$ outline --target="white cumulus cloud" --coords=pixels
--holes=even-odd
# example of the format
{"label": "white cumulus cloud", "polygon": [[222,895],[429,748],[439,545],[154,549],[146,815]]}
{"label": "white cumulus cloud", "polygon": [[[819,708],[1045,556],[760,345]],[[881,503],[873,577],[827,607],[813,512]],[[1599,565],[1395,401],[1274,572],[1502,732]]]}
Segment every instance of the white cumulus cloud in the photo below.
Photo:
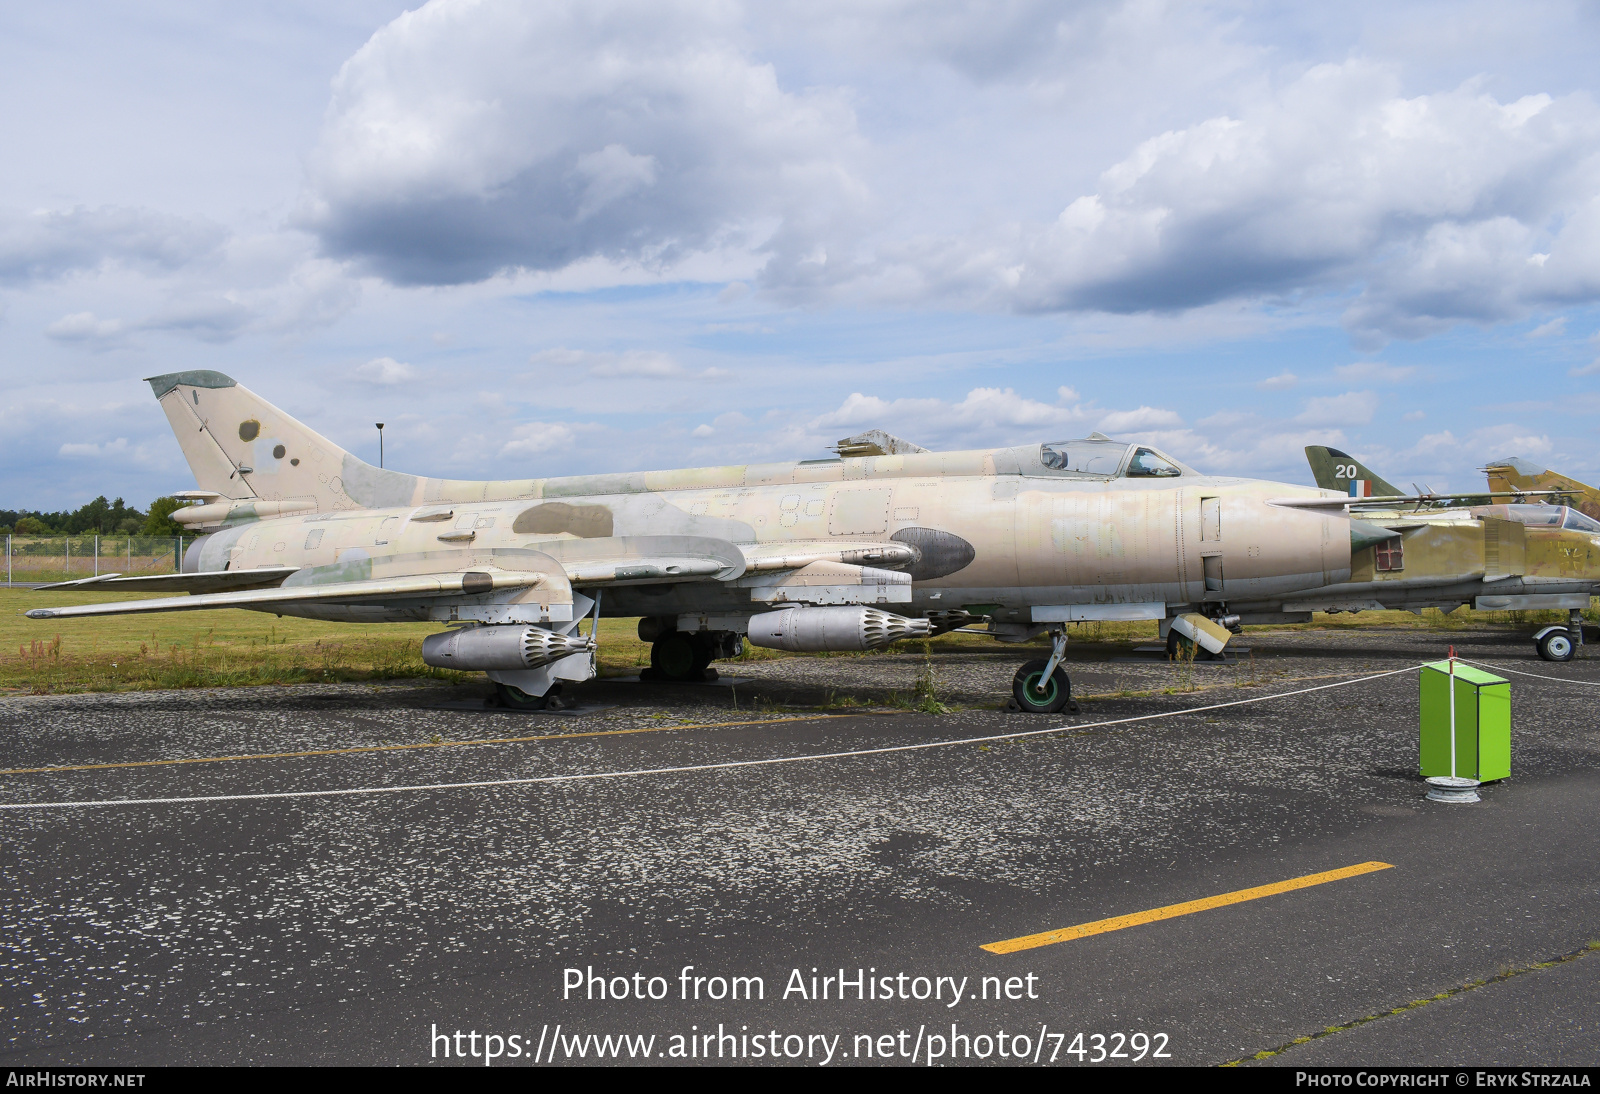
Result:
{"label": "white cumulus cloud", "polygon": [[685,379],[701,381],[727,380],[732,374],[727,370],[715,367],[692,370],[686,368],[669,354],[645,350],[631,350],[619,352],[577,350],[564,347],[536,352],[530,356],[530,364],[546,377],[572,376],[582,374],[597,378],[629,378],[663,380]]}
{"label": "white cumulus cloud", "polygon": [[1336,367],[1333,373],[1341,382],[1354,384],[1360,383],[1397,384],[1405,382],[1415,377],[1418,370],[1412,366],[1394,366],[1379,362],[1371,362],[1358,362]]}
{"label": "white cumulus cloud", "polygon": [[442,284],[480,280],[506,269],[554,270],[591,257],[659,266],[737,239],[747,246],[794,231],[796,223],[829,219],[829,206],[849,202],[854,188],[847,162],[855,142],[853,114],[838,92],[785,90],[774,67],[749,55],[737,5],[673,0],[435,0],[380,29],[341,69],[312,167],[301,221],[318,233],[328,253],[356,259],[395,282]]}
{"label": "white cumulus cloud", "polygon": [[65,342],[103,342],[119,338],[125,332],[125,325],[120,320],[99,318],[92,312],[85,311],[64,316],[46,327],[46,334],[53,339]]}
{"label": "white cumulus cloud", "polygon": [[127,438],[119,437],[112,441],[101,443],[64,443],[59,447],[58,454],[64,458],[85,459],[125,458],[130,453],[130,446]]}
{"label": "white cumulus cloud", "polygon": [[576,441],[576,432],[572,426],[561,423],[531,422],[517,425],[511,429],[507,438],[498,448],[498,455],[504,457],[531,456],[570,446]]}
{"label": "white cumulus cloud", "polygon": [[1351,391],[1339,395],[1310,398],[1306,403],[1302,412],[1293,419],[1297,423],[1314,426],[1331,427],[1361,425],[1371,421],[1378,406],[1378,399],[1375,393],[1368,391]]}
{"label": "white cumulus cloud", "polygon": [[377,386],[391,386],[403,384],[418,379],[420,375],[419,371],[412,366],[398,361],[392,357],[384,356],[367,361],[353,370],[352,375],[360,381]]}

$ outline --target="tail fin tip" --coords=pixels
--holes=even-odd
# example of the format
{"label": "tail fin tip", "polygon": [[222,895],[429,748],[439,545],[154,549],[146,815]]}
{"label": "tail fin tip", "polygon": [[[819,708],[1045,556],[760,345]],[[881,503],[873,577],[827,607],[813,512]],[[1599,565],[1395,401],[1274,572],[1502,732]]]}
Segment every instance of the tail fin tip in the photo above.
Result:
{"label": "tail fin tip", "polygon": [[217,389],[233,387],[238,385],[234,379],[222,373],[210,370],[190,370],[146,378],[158,400],[180,385],[195,387]]}

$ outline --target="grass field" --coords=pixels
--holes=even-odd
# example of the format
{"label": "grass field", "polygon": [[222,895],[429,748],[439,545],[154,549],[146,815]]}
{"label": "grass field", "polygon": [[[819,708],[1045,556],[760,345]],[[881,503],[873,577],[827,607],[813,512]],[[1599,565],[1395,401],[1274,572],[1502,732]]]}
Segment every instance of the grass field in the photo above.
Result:
{"label": "grass field", "polygon": [[[434,669],[421,662],[421,639],[442,629],[438,623],[370,625],[319,622],[241,610],[215,610],[69,620],[29,620],[21,614],[31,608],[138,598],[138,594],[0,589],[0,692],[37,694],[413,678],[425,677],[452,683],[480,682],[481,674]],[[649,663],[650,646],[638,640],[636,619],[604,619],[600,625],[599,666],[602,675],[631,675]],[[978,636],[950,635],[934,640],[934,646],[989,643]],[[764,660],[787,655],[749,647],[743,660]]]}
{"label": "grass field", "polygon": [[[426,677],[452,683],[481,682],[481,674],[434,669],[421,662],[421,639],[441,629],[440,624],[345,624],[308,621],[236,609],[68,620],[30,620],[20,614],[34,607],[103,602],[117,598],[114,594],[0,589],[0,692],[37,694],[413,678]],[[1397,627],[1448,630],[1487,625],[1530,630],[1540,622],[1562,622],[1564,612],[1441,613],[1430,610],[1420,617],[1404,612],[1364,612],[1357,615],[1317,616],[1315,627]],[[600,629],[599,660],[602,675],[630,675],[649,662],[649,646],[639,640],[634,619],[605,619]],[[1074,642],[1132,643],[1156,638],[1155,622],[1082,624],[1071,631]],[[952,633],[926,643],[931,653],[998,649],[989,638],[974,634]],[[748,647],[744,660],[764,660],[787,655]],[[896,646],[896,652],[921,652],[921,642]]]}

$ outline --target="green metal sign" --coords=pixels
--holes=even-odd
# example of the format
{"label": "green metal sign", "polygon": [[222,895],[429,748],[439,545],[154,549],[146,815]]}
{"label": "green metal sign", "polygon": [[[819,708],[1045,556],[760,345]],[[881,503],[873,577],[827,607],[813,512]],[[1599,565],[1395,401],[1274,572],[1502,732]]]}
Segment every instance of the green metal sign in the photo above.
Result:
{"label": "green metal sign", "polygon": [[1487,782],[1507,778],[1510,774],[1510,681],[1456,661],[1454,668],[1454,767],[1452,771],[1451,695],[1452,673],[1448,660],[1425,665],[1421,672],[1420,765],[1423,777],[1455,775]]}

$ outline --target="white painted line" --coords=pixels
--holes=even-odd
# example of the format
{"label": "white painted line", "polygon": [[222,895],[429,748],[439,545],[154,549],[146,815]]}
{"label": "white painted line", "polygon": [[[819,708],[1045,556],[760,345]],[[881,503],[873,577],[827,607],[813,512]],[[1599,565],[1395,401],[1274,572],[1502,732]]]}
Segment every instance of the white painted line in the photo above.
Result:
{"label": "white painted line", "polygon": [[1570,678],[1566,678],[1508,668],[1490,663],[1480,662],[1457,656],[1456,660],[1463,663],[1475,665],[1497,672],[1505,672],[1527,677],[1557,682],[1600,687],[1600,682],[1581,680]]}
{"label": "white painted line", "polygon": [[314,798],[421,791],[472,789],[703,772],[914,751],[998,742],[1120,725],[1232,708],[1361,683],[1422,669],[1419,664],[1339,682],[1205,706],[1097,722],[978,737],[828,753],[694,765],[482,781],[283,792],[140,799],[124,799],[0,804],[0,810],[28,810]]}

